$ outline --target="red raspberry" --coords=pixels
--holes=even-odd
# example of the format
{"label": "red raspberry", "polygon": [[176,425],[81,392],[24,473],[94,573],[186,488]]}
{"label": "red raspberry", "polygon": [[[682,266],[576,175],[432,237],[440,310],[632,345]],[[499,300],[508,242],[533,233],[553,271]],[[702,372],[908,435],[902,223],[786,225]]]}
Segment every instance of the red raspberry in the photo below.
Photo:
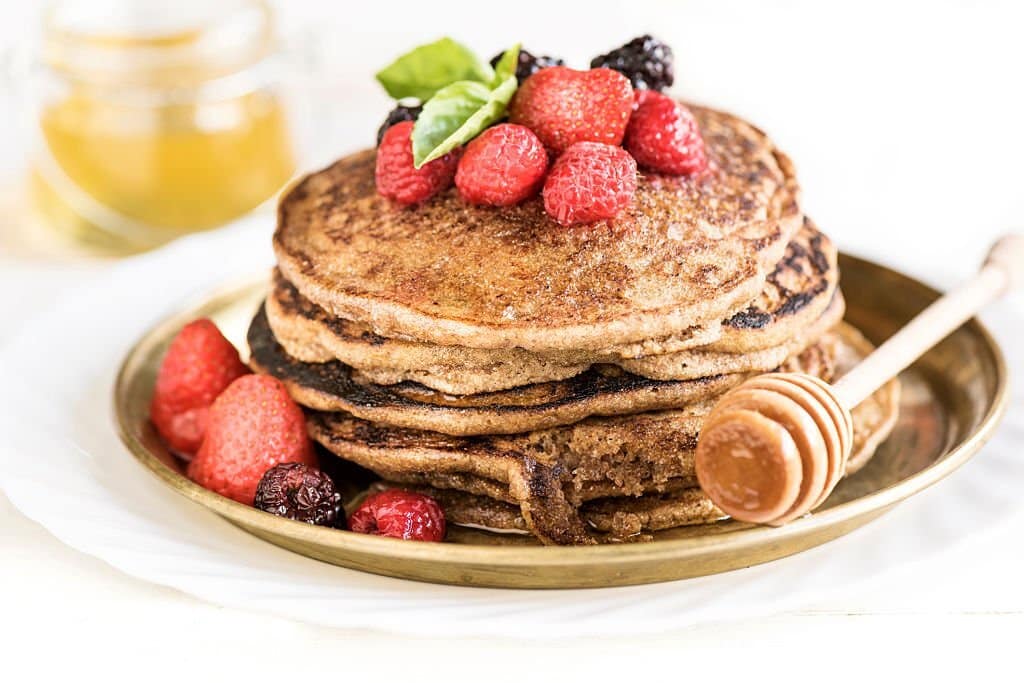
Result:
{"label": "red raspberry", "polygon": [[614,217],[633,199],[637,186],[637,166],[633,158],[622,147],[590,142],[574,144],[560,156],[552,167],[542,191],[546,212],[562,225],[590,222]]}
{"label": "red raspberry", "polygon": [[458,152],[452,152],[417,169],[414,167],[411,137],[414,121],[405,121],[387,128],[377,152],[375,175],[377,190],[381,195],[404,205],[411,205],[423,202],[451,185],[458,161]]}
{"label": "red raspberry", "polygon": [[523,82],[510,103],[509,112],[510,122],[523,124],[533,130],[545,145],[556,153],[561,153],[574,143],[588,141],[617,145],[621,143],[633,104],[633,92],[629,80],[618,72],[605,68],[580,71],[558,66],[540,70]]}
{"label": "red raspberry", "polygon": [[225,388],[237,378],[250,372],[242,362],[236,349],[220,332],[214,323],[207,319],[200,319],[187,324],[173,340],[160,366],[150,407],[150,416],[155,428],[172,449],[186,456],[192,456],[199,448],[205,433],[209,408]]}
{"label": "red raspberry", "polygon": [[455,181],[461,197],[469,203],[496,206],[509,206],[520,202],[536,194],[542,184],[548,165],[547,153],[538,137],[526,126],[504,123],[489,128],[468,144],[458,164]]}
{"label": "red raspberry", "polygon": [[626,132],[624,145],[640,165],[662,173],[678,175],[691,175],[701,171],[708,165],[704,143],[693,115],[688,109],[668,96],[648,90],[645,96],[637,101],[638,105],[629,122]]}
{"label": "red raspberry", "polygon": [[206,436],[199,451],[188,467],[188,476],[201,486],[245,504],[253,505],[258,484],[268,469],[283,462],[298,462],[317,467],[317,461],[306,431],[304,413],[290,397],[282,383],[270,376],[248,375],[235,380],[217,399],[210,409]]}
{"label": "red raspberry", "polygon": [[395,489],[391,489],[370,496],[349,516],[349,530],[356,532],[419,541],[442,541],[445,535],[446,525],[444,513],[437,501],[426,495]]}

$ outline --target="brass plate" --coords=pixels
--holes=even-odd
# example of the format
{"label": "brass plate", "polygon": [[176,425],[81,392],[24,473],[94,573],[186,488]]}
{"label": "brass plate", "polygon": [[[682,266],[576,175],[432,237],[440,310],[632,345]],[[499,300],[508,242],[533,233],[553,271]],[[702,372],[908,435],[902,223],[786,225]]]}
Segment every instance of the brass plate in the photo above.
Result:
{"label": "brass plate", "polygon": [[[237,503],[197,486],[182,475],[182,466],[159,441],[148,420],[148,406],[158,364],[171,338],[184,323],[199,316],[211,316],[241,349],[248,323],[266,289],[265,277],[214,294],[157,325],[142,338],[126,357],[115,385],[115,412],[122,439],[134,456],[178,493],[204,506],[260,538],[303,555],[350,568],[397,577],[457,585],[532,588],[602,587],[651,583],[706,575],[770,561],[808,549],[847,533],[884,513],[897,503],[939,481],[963,464],[989,439],[1006,405],[1006,368],[999,348],[983,326],[973,319],[927,354],[904,374],[900,418],[895,430],[866,468],[841,483],[821,510],[778,529],[728,521],[659,532],[654,542],[583,547],[540,547],[527,537],[453,527],[446,544],[416,543],[322,528],[286,520]],[[873,263],[844,255],[840,260],[848,308],[847,319],[874,341],[884,340],[938,295],[935,291],[910,278]]]}

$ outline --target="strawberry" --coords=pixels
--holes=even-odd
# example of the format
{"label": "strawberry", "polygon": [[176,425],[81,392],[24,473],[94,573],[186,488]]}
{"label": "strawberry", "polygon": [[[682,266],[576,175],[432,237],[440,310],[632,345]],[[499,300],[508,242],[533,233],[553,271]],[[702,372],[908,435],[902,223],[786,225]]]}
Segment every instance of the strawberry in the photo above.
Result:
{"label": "strawberry", "polygon": [[187,324],[172,341],[159,369],[150,408],[150,417],[157,431],[172,449],[185,456],[191,456],[198,450],[205,432],[209,408],[220,394],[233,381],[250,371],[242,362],[236,349],[221,333],[214,323],[207,319],[200,319]]}
{"label": "strawberry", "polygon": [[563,226],[612,218],[631,202],[637,187],[637,164],[627,151],[617,146],[583,141],[572,146],[557,159],[546,180],[542,191],[546,212]]}
{"label": "strawberry", "polygon": [[297,404],[291,399],[282,383],[270,376],[248,375],[236,380],[219,396],[210,409],[206,436],[197,454],[188,467],[188,476],[201,486],[245,504],[253,505],[258,484],[268,469],[280,463],[297,462],[316,467],[317,461],[306,431],[304,414]]}
{"label": "strawberry", "polygon": [[520,202],[534,195],[539,190],[548,166],[548,157],[543,145],[531,130],[523,126],[505,123],[490,127],[468,144],[458,166],[455,183],[460,195],[465,201],[475,204],[497,206],[509,206]]}
{"label": "strawberry", "polygon": [[577,142],[588,141],[614,145],[621,143],[633,107],[633,91],[628,79],[620,73],[606,68],[578,71],[560,66],[540,70],[525,80],[510,102],[509,121],[530,127],[549,149],[558,154]]}
{"label": "strawberry", "polygon": [[637,99],[637,105],[627,127],[624,145],[640,165],[662,173],[677,175],[691,175],[701,171],[708,165],[704,143],[693,115],[687,108],[670,97],[654,91],[646,91],[646,95]]}
{"label": "strawberry", "polygon": [[411,138],[414,121],[404,121],[391,126],[385,131],[377,152],[375,175],[377,189],[380,194],[403,205],[414,205],[425,201],[452,184],[459,156],[457,150],[415,169]]}

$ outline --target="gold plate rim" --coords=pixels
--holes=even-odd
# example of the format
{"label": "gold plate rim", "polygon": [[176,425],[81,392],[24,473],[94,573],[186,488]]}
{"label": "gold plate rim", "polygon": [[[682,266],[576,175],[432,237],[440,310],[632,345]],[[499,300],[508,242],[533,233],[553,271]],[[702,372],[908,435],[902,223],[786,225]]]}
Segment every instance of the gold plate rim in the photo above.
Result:
{"label": "gold plate rim", "polygon": [[[791,539],[813,536],[829,539],[844,532],[828,535],[829,530],[854,527],[856,520],[876,517],[898,503],[944,479],[968,461],[990,439],[1008,405],[1008,374],[1004,353],[984,324],[974,317],[966,323],[993,359],[995,384],[988,409],[971,432],[931,465],[899,482],[779,527],[748,525],[719,534],[651,542],[571,547],[482,545],[418,543],[314,526],[270,515],[204,489],[166,465],[136,438],[124,407],[130,375],[142,351],[186,316],[193,316],[259,283],[262,274],[224,285],[188,304],[177,308],[147,330],[126,353],[117,373],[113,391],[113,417],[120,438],[134,458],[180,495],[207,508],[245,530],[357,556],[378,556],[389,561],[502,569],[522,573],[541,568],[577,568],[603,564],[621,565],[623,569],[641,564],[676,560],[683,556],[705,556],[719,552],[733,552],[767,544],[783,545]],[[465,579],[445,582],[469,586],[584,587],[568,579],[563,583]],[[891,272],[919,286],[928,296],[939,296],[937,290],[915,279],[867,259],[843,254],[843,258],[865,267]],[[644,582],[622,577],[620,581],[586,584],[595,587]]]}

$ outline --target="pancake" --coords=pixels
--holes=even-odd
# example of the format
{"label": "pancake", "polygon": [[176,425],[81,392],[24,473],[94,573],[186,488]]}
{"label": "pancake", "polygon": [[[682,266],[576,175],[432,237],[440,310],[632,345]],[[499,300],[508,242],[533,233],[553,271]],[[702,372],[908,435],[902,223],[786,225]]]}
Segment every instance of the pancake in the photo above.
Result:
{"label": "pancake", "polygon": [[[807,220],[803,228],[791,242],[757,298],[725,322],[692,329],[685,339],[662,340],[597,351],[568,351],[539,354],[517,348],[500,350],[438,345],[380,336],[360,323],[333,317],[305,298],[276,270],[266,308],[272,332],[286,352],[298,361],[319,363],[338,359],[358,370],[357,378],[363,382],[387,385],[410,381],[450,394],[469,394],[498,391],[519,386],[569,378],[586,370],[593,363],[615,363],[635,374],[654,379],[689,379],[705,374],[771,369],[810,342],[807,327],[827,321],[829,328],[843,316],[842,304],[834,300],[838,281],[835,247]],[[646,350],[663,352],[658,356],[635,359],[630,357]],[[737,354],[761,352],[742,359]],[[827,306],[833,307],[822,321]],[[715,367],[713,372],[701,369]]]}
{"label": "pancake", "polygon": [[765,286],[757,298],[745,308],[723,321],[718,339],[708,345],[707,350],[716,352],[743,353],[759,350],[784,343],[803,327],[813,322],[839,289],[838,251],[828,237],[816,229],[809,219],[805,219],[805,228],[790,242],[782,259],[768,278]]}
{"label": "pancake", "polygon": [[[592,418],[573,425],[512,436],[455,437],[429,432],[386,428],[339,413],[308,413],[309,434],[330,452],[375,472],[384,479],[411,488],[425,487],[468,494],[458,498],[465,508],[445,508],[450,520],[504,529],[528,529],[546,543],[596,543],[591,528],[617,536],[707,521],[713,504],[696,494],[674,495],[695,488],[694,454],[701,422],[714,402],[705,402],[681,410],[606,418]],[[785,371],[803,371],[830,380],[846,372],[873,348],[855,329],[844,324],[815,347],[779,368]],[[899,384],[895,379],[854,410],[855,436],[848,474],[864,465],[893,427],[898,409]],[[507,526],[481,523],[481,507],[468,495],[480,497],[477,502],[499,518],[519,520]],[[519,511],[526,505],[530,514]]]}
{"label": "pancake", "polygon": [[542,355],[519,349],[492,350],[430,344],[408,340],[382,337],[360,323],[333,317],[303,296],[275,270],[272,289],[266,303],[268,321],[275,337],[289,356],[303,362],[318,363],[340,360],[362,373],[366,382],[389,385],[411,380],[437,390],[455,394],[479,393],[568,378],[584,371],[592,364],[579,358],[581,354],[571,353]]}
{"label": "pancake", "polygon": [[732,115],[694,106],[710,159],[708,170],[694,177],[641,176],[633,202],[614,220],[563,228],[545,214],[540,197],[502,209],[466,205],[454,188],[415,208],[398,208],[377,194],[374,182],[375,150],[356,153],[298,182],[281,200],[274,246],[280,270],[302,295],[334,316],[362,323],[381,336],[414,339],[434,344],[496,349],[521,348],[532,351],[591,350],[673,336],[728,316],[756,296],[802,222],[793,165],[761,131]]}
{"label": "pancake", "polygon": [[627,371],[647,378],[659,380],[682,380],[695,378],[708,374],[765,372],[776,368],[788,358],[799,353],[840,322],[845,312],[845,303],[841,293],[836,292],[828,308],[815,320],[809,320],[804,327],[778,345],[769,348],[741,353],[733,353],[714,351],[703,348],[632,360],[619,360],[618,365]]}
{"label": "pancake", "polygon": [[519,433],[574,423],[590,416],[608,416],[679,408],[720,395],[745,379],[750,373],[720,374],[684,380],[654,380],[629,373],[614,365],[595,365],[583,373],[562,381],[537,384],[502,391],[462,396],[445,394],[412,382],[388,386],[358,382],[351,367],[337,361],[316,364],[300,362],[287,355],[272,335],[265,312],[261,309],[249,328],[250,365],[255,371],[273,376],[282,381],[293,398],[303,406],[319,411],[342,411],[359,418],[385,425],[433,431],[451,435],[471,435]]}

